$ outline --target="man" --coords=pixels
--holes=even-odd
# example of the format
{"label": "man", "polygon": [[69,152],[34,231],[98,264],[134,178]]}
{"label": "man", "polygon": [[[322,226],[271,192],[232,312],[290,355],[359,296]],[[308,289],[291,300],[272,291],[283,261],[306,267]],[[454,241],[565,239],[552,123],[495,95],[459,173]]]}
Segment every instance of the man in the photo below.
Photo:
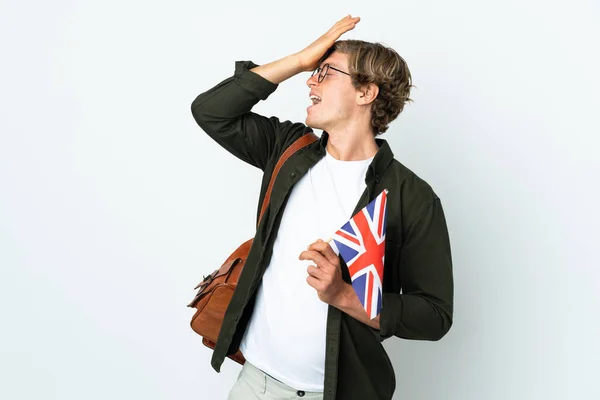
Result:
{"label": "man", "polygon": [[[323,130],[321,138],[292,156],[281,169],[274,185],[269,205],[258,227],[251,251],[226,314],[212,358],[212,365],[218,372],[225,357],[239,348],[247,360],[229,396],[230,400],[307,398],[322,399],[391,399],[395,388],[394,372],[381,341],[393,335],[407,339],[438,340],[448,332],[452,323],[453,299],[453,279],[449,239],[441,203],[429,185],[396,160],[386,141],[377,138],[399,114],[409,99],[411,76],[404,60],[394,51],[381,45],[359,41],[337,41],[342,34],[354,28],[360,19],[347,16],[305,49],[277,61],[260,66],[247,62],[237,62],[234,75],[196,98],[192,105],[193,116],[203,130],[229,152],[264,171],[261,192],[262,199],[277,160],[291,143],[314,128]],[[352,287],[347,267],[324,239],[328,237],[384,190],[388,190],[386,243],[381,313],[374,320],[368,316]],[[307,83],[312,104],[308,109],[305,124],[264,117],[250,111],[259,100],[264,100],[286,79],[304,71],[314,71]]]}

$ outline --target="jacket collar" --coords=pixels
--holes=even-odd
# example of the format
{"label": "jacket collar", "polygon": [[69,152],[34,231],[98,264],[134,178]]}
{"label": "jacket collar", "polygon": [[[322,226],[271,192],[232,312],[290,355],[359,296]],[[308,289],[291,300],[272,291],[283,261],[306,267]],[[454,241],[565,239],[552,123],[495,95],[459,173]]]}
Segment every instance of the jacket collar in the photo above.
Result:
{"label": "jacket collar", "polygon": [[[373,179],[377,184],[381,180],[384,173],[387,168],[394,159],[394,155],[387,141],[383,139],[376,138],[375,140],[379,148],[367,171],[365,179],[367,183]],[[319,141],[319,153],[325,154],[325,150],[329,135],[326,131],[323,131]]]}

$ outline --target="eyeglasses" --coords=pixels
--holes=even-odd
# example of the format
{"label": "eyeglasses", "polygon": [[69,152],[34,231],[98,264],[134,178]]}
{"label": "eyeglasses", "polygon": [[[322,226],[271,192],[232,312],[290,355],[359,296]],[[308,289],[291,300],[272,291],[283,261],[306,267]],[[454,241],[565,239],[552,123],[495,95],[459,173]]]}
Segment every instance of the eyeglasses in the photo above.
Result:
{"label": "eyeglasses", "polygon": [[331,69],[336,71],[347,75],[350,76],[350,74],[331,66],[327,63],[320,67],[317,68],[312,72],[311,77],[315,75],[316,74],[318,74],[318,83],[321,83],[327,75],[330,68]]}

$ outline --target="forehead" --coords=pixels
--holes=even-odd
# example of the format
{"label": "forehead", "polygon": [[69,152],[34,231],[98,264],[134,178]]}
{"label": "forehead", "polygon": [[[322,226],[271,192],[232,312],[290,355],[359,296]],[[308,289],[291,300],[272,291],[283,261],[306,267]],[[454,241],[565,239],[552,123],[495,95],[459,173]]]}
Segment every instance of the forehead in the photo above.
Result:
{"label": "forehead", "polygon": [[335,51],[321,63],[321,67],[323,64],[328,63],[333,67],[341,69],[347,69],[348,63],[348,55],[346,54]]}

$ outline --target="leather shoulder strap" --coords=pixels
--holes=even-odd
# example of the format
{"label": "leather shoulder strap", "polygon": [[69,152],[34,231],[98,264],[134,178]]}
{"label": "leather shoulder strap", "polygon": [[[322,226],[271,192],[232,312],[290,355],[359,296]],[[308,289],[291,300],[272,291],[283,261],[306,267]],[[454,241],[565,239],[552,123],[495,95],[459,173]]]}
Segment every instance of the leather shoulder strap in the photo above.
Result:
{"label": "leather shoulder strap", "polygon": [[299,138],[290,146],[289,146],[281,156],[276,165],[272,174],[269,185],[267,189],[261,209],[259,218],[258,223],[259,224],[268,205],[269,204],[272,190],[275,180],[283,164],[295,153],[299,150],[316,141],[319,138],[311,131]]}

